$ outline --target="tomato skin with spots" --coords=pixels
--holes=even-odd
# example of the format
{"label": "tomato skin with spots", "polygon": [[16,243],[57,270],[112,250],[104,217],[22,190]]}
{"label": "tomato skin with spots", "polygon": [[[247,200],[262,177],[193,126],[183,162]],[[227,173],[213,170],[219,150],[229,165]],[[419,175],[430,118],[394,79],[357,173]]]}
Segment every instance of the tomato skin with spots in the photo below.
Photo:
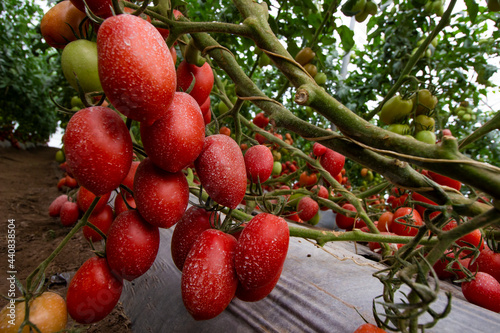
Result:
{"label": "tomato skin with spots", "polygon": [[474,280],[462,283],[461,287],[464,296],[469,302],[498,313],[500,312],[500,283],[493,277],[490,274],[482,272],[477,272]]}
{"label": "tomato skin with spots", "polygon": [[112,224],[108,233],[106,244],[106,254],[109,266],[114,275],[119,276],[124,279],[131,281],[144,274],[152,265],[157,256],[160,240],[158,227],[152,226],[135,210],[129,210],[116,217]]}
{"label": "tomato skin with spots", "polygon": [[97,196],[106,194],[117,188],[126,176],[132,163],[133,151],[132,141],[126,125],[116,112],[106,107],[97,106],[83,109],[74,114],[68,123],[64,137],[64,146],[67,164],[72,174],[79,184]]}
{"label": "tomato skin with spots", "polygon": [[177,223],[182,217],[187,207],[189,199],[189,187],[186,178],[182,172],[170,173],[155,166],[148,157],[141,162],[137,169],[134,181],[134,196],[137,209],[147,222],[155,226],[162,228],[169,228]]}
{"label": "tomato skin with spots", "polygon": [[261,213],[254,217],[243,230],[238,240],[238,244],[235,255],[235,265],[238,278],[243,287],[250,289],[260,288],[272,282],[282,269],[287,254],[289,242],[289,232],[288,225],[283,218],[267,213]]}
{"label": "tomato skin with spots", "polygon": [[[78,190],[76,198],[77,200],[78,207],[82,212],[86,212],[90,207],[93,201],[96,197],[94,194],[84,187],[80,186]],[[103,195],[102,195],[95,207],[92,213],[97,213],[101,211],[106,205],[111,195],[111,192],[109,192]]]}
{"label": "tomato skin with spots", "polygon": [[[97,212],[92,212],[87,221],[91,223],[95,226],[100,230],[101,230],[106,236],[108,232],[113,221],[114,217],[113,209],[108,204],[104,208]],[[88,226],[84,226],[82,230],[84,237],[89,241],[96,242],[101,241],[102,237],[99,233]]]}
{"label": "tomato skin with spots", "polygon": [[183,267],[183,272],[181,280],[181,287],[182,297],[185,307],[195,320],[206,320],[214,318],[224,311],[234,297],[238,282],[235,271],[233,259],[237,242],[233,236],[216,229],[210,229],[202,232],[189,252]]}
{"label": "tomato skin with spots", "polygon": [[225,135],[217,134],[206,137],[202,151],[194,163],[196,171],[203,187],[211,198],[219,204],[233,209],[237,207],[242,201],[246,191],[247,181],[245,164],[243,155],[236,141]]}
{"label": "tomato skin with spots", "polygon": [[277,284],[281,275],[282,269],[281,269],[274,279],[269,283],[261,287],[250,289],[245,288],[241,283],[239,283],[236,292],[236,297],[241,300],[247,302],[255,302],[263,299],[269,295]]}
{"label": "tomato skin with spots", "polygon": [[469,270],[475,272],[476,270],[487,273],[493,276],[496,280],[500,282],[500,253],[494,252],[486,245],[474,262],[469,266]]}
{"label": "tomato skin with spots", "polygon": [[255,183],[259,182],[263,183],[268,180],[271,175],[274,163],[273,155],[268,147],[261,145],[256,145],[249,148],[245,153],[244,158],[246,169],[247,177]]}
{"label": "tomato skin with spots", "polygon": [[323,168],[327,171],[334,177],[339,174],[342,170],[344,166],[345,162],[345,156],[332,150],[327,148],[325,152],[321,155],[320,159],[320,163]]}
{"label": "tomato skin with spots", "polygon": [[99,76],[103,90],[113,106],[124,115],[134,120],[151,124],[163,115],[172,101],[177,84],[175,68],[170,51],[163,38],[152,24],[134,15],[124,14],[108,18],[100,26],[97,37],[98,65]]}
{"label": "tomato skin with spots", "polygon": [[214,78],[212,69],[207,62],[200,67],[193,64],[189,64],[184,59],[179,65],[176,71],[178,90],[187,91],[191,84],[194,76],[195,82],[193,87],[189,94],[197,101],[199,105],[202,105],[209,96],[214,84]]}
{"label": "tomato skin with spots", "polygon": [[202,113],[198,104],[190,95],[180,92],[176,92],[173,101],[164,116],[163,116],[151,125],[141,124],[140,129],[142,141],[147,154],[154,164],[163,169],[170,172],[176,172],[181,170],[192,163],[199,155],[203,147],[205,136],[205,125]]}
{"label": "tomato skin with spots", "polygon": [[173,261],[177,268],[181,271],[183,270],[184,263],[191,248],[201,233],[206,230],[211,228],[215,221],[216,214],[208,211],[201,207],[191,206],[185,213],[181,219],[176,225],[171,238],[171,252]]}
{"label": "tomato skin with spots", "polygon": [[84,324],[89,324],[97,322],[101,320],[111,312],[117,303],[121,295],[123,285],[121,280],[119,280],[112,274],[105,258],[96,257],[92,257],[85,262],[78,270],[70,282],[66,296],[67,308],[69,314],[76,322]]}

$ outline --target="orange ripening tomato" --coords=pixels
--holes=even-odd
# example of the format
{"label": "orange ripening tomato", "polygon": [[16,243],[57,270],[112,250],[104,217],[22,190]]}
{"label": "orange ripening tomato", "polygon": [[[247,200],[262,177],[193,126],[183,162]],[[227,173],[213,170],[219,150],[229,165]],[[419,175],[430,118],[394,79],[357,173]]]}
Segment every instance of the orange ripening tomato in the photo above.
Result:
{"label": "orange ripening tomato", "polygon": [[386,333],[386,331],[374,325],[369,323],[365,323],[357,328],[354,332],[355,333]]}
{"label": "orange ripening tomato", "polygon": [[[44,14],[40,25],[41,33],[47,43],[48,44],[53,47],[63,49],[68,43],[77,39],[74,32],[79,33],[81,24],[84,19],[86,19],[86,14],[77,9],[69,0],[65,0],[57,4]],[[83,27],[84,31],[88,27],[88,23],[85,23]]]}

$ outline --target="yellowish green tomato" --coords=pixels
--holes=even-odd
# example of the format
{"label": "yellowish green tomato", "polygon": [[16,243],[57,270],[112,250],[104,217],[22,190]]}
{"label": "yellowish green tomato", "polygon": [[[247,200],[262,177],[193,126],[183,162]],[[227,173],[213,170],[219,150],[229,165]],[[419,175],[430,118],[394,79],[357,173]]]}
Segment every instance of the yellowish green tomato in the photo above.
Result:
{"label": "yellowish green tomato", "polygon": [[319,211],[313,218],[306,222],[311,225],[315,225],[319,223],[320,219],[320,218]]}
{"label": "yellowish green tomato", "polygon": [[322,85],[326,83],[327,79],[327,75],[325,73],[321,72],[318,72],[314,77],[315,80],[318,85]]}
{"label": "yellowish green tomato", "polygon": [[421,114],[416,117],[414,121],[415,131],[418,132],[424,130],[434,131],[435,129],[435,119],[431,117]]}
{"label": "yellowish green tomato", "polygon": [[410,133],[411,131],[410,126],[407,124],[392,124],[388,126],[387,130],[388,130],[394,133],[402,135],[406,135]]}
{"label": "yellowish green tomato", "polygon": [[421,89],[415,94],[413,94],[412,99],[413,103],[416,104],[416,115],[424,114],[426,115],[435,108],[438,102],[437,97],[432,94],[428,89]]}
{"label": "yellowish green tomato", "polygon": [[412,100],[404,100],[401,95],[395,95],[389,99],[382,107],[380,113],[380,119],[383,123],[388,124],[393,124],[398,122],[402,120],[408,116],[412,112],[413,104]]}
{"label": "yellowish green tomato", "polygon": [[77,79],[84,92],[103,91],[98,74],[97,53],[97,43],[83,39],[79,39],[66,45],[61,55],[61,64],[64,76],[72,87],[78,90]]}
{"label": "yellowish green tomato", "polygon": [[424,130],[417,133],[416,132],[415,139],[417,139],[419,141],[434,145],[436,142],[436,136],[434,132]]}
{"label": "yellowish green tomato", "polygon": [[277,161],[276,160],[273,164],[272,175],[273,175],[277,176],[281,174],[282,170],[282,166],[281,162]]}

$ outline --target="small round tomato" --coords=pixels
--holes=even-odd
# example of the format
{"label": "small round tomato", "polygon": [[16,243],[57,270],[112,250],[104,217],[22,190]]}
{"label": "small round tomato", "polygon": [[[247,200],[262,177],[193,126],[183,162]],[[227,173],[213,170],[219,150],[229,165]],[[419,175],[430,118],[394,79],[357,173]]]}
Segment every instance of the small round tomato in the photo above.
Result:
{"label": "small round tomato", "polygon": [[303,196],[298,202],[296,210],[298,213],[299,218],[306,222],[311,220],[318,213],[319,209],[319,205],[316,201],[311,198],[307,196]]}
{"label": "small round tomato", "polygon": [[98,69],[103,90],[113,106],[125,116],[134,120],[151,124],[165,114],[173,99],[177,84],[176,79],[175,68],[170,51],[163,38],[152,24],[136,16],[128,14],[109,17],[101,25],[97,35]]}
{"label": "small round tomato", "polygon": [[[106,235],[107,235],[109,229],[113,221],[114,216],[113,211],[110,205],[106,205],[103,209],[97,212],[92,212],[87,221],[91,223],[100,230]],[[90,241],[95,242],[99,241],[103,238],[99,233],[88,226],[84,226],[82,231],[85,238]]]}
{"label": "small round tomato", "polygon": [[195,82],[189,94],[201,105],[209,96],[214,83],[214,78],[212,69],[207,61],[202,67],[187,63],[184,59],[179,65],[177,69],[177,89],[186,92],[190,86],[194,76]]}
{"label": "small round tomato", "polygon": [[201,207],[191,206],[184,214],[180,221],[176,225],[171,238],[171,253],[173,261],[177,268],[181,271],[183,270],[184,263],[191,248],[198,237],[202,232],[213,227],[217,217],[215,212],[210,212]]}
{"label": "small round tomato", "polygon": [[418,232],[418,227],[424,225],[421,217],[417,210],[410,207],[399,207],[395,212],[393,216],[393,220],[391,224],[391,231],[399,235],[406,236],[415,236]]}
{"label": "small round tomato", "polygon": [[214,318],[224,311],[234,297],[238,282],[235,272],[235,265],[234,258],[237,241],[232,235],[226,234],[219,230],[213,229],[209,229],[202,232],[193,245],[184,263],[181,284],[182,299],[187,310],[195,320],[206,320]]}
{"label": "small round tomato", "polygon": [[84,92],[89,92],[102,91],[102,87],[99,79],[97,59],[97,43],[83,39],[79,39],[68,44],[64,49],[61,55],[61,66],[65,77],[72,87],[78,91],[78,82]]}
{"label": "small round tomato", "polygon": [[[42,332],[58,332],[65,329],[67,322],[67,313],[65,300],[59,295],[53,292],[42,292],[41,295],[29,301],[29,320]],[[0,313],[0,331],[3,333],[18,333],[21,325],[25,318],[25,302],[14,303],[12,301],[4,307]],[[30,332],[30,328],[27,324],[21,332],[26,333]]]}
{"label": "small round tomato", "polygon": [[115,275],[127,280],[131,281],[144,274],[152,265],[157,256],[160,240],[159,231],[158,227],[151,225],[141,216],[137,210],[129,210],[118,215],[113,222],[108,233],[106,243],[106,256],[110,269]]}
{"label": "small round tomato", "polygon": [[[355,222],[355,218],[353,217],[348,217],[339,213],[336,213],[336,224],[340,229],[344,229],[348,231],[352,230],[354,226]],[[341,206],[343,207],[341,208],[346,209],[355,212],[357,212],[356,208],[351,204],[347,203]]]}
{"label": "small round tomato", "polygon": [[130,168],[133,155],[132,141],[128,129],[119,115],[114,111],[105,107],[97,106],[83,109],[74,114],[68,123],[64,137],[64,142],[67,164],[73,175],[80,185],[85,187],[95,195],[104,195],[117,188],[126,176]]}
{"label": "small round tomato", "polygon": [[141,163],[137,169],[134,184],[134,196],[137,208],[146,221],[155,226],[163,228],[169,228],[177,223],[182,217],[187,207],[189,199],[189,186],[186,178],[182,172],[171,173],[156,167],[150,159],[146,158]]}
{"label": "small round tomato", "polygon": [[482,272],[477,272],[475,279],[461,284],[462,291],[465,298],[472,303],[495,312],[500,312],[500,283],[493,277],[490,274]]}
{"label": "small round tomato", "polygon": [[84,19],[86,19],[86,14],[77,9],[70,1],[66,0],[58,3],[47,11],[42,18],[40,25],[41,33],[47,43],[48,44],[53,47],[63,49],[68,43],[77,39],[74,32],[78,33],[80,30],[79,28]]}
{"label": "small round tomato", "polygon": [[164,170],[174,173],[180,171],[187,166],[193,163],[200,153],[203,147],[205,136],[205,125],[202,113],[198,104],[191,95],[181,92],[176,92],[169,108],[162,117],[150,125],[141,123],[140,128],[141,137],[144,148],[149,157],[154,164]]}
{"label": "small round tomato", "polygon": [[423,130],[418,132],[415,134],[415,139],[422,142],[433,145],[436,144],[436,136],[434,132],[432,131],[427,130]]}
{"label": "small round tomato", "polygon": [[118,279],[112,274],[105,258],[93,257],[85,262],[78,270],[72,279],[69,285],[66,297],[68,314],[77,322],[84,324],[89,324],[97,322],[101,320],[111,312],[118,302],[122,292],[122,281]]}
{"label": "small round tomato", "polygon": [[203,187],[211,198],[219,204],[234,209],[240,204],[244,197],[247,186],[246,170],[244,158],[240,148],[236,142],[230,137],[221,134],[217,134],[206,137],[202,151],[194,163],[197,174]]}
{"label": "small round tomato", "polygon": [[489,247],[485,247],[480,253],[476,260],[469,265],[469,269],[473,272],[479,271],[487,273],[493,276],[496,280],[500,282],[500,253],[492,251]]}
{"label": "small round tomato", "polygon": [[274,160],[273,155],[268,147],[261,145],[256,145],[247,149],[244,156],[247,177],[254,183],[264,183],[270,177],[273,170]]}
{"label": "small round tomato", "polygon": [[402,120],[410,114],[412,110],[413,106],[413,102],[410,100],[404,100],[402,96],[398,94],[390,98],[382,107],[379,115],[381,121],[385,124],[391,124],[396,123]]}
{"label": "small round tomato", "polygon": [[267,213],[260,213],[249,221],[247,226],[243,230],[239,238],[234,259],[236,270],[240,282],[246,289],[251,289],[263,287],[274,280],[281,270],[287,255],[289,240],[289,232],[288,225],[283,218]]}
{"label": "small round tomato", "polygon": [[301,174],[299,177],[299,186],[304,187],[310,187],[316,184],[317,182],[317,176],[315,173],[309,174],[305,171],[301,173]]}
{"label": "small round tomato", "polygon": [[378,220],[377,227],[378,230],[382,232],[390,232],[391,230],[391,226],[393,219],[393,213],[389,211],[385,211],[387,212],[382,213]]}

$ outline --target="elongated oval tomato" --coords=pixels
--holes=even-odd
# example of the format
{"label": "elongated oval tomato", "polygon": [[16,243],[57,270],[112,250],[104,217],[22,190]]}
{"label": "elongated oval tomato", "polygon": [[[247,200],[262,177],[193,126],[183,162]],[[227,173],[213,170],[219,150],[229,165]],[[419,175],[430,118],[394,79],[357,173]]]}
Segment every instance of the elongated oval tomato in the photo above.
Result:
{"label": "elongated oval tomato", "polygon": [[289,232],[288,225],[283,218],[267,213],[261,213],[254,217],[243,230],[239,238],[235,254],[235,266],[239,281],[247,289],[251,289],[260,288],[272,282],[281,270],[287,255],[289,240]]}
{"label": "elongated oval tomato", "polygon": [[208,194],[215,202],[233,209],[242,201],[246,191],[247,179],[244,158],[238,145],[231,137],[221,134],[217,134],[206,137],[202,151],[194,163],[196,171],[204,188]]}
{"label": "elongated oval tomato", "polygon": [[93,14],[98,16],[104,18],[110,17],[112,15],[112,11],[111,7],[113,7],[112,0],[86,0],[84,4],[84,0],[70,0],[73,5],[85,14],[85,3],[86,3],[89,8]]}
{"label": "elongated oval tomato", "polygon": [[181,287],[182,297],[185,307],[195,320],[206,320],[214,318],[224,311],[234,297],[238,282],[234,267],[234,255],[237,242],[233,236],[216,229],[209,229],[202,232],[192,247],[184,264],[181,282]]}
{"label": "elongated oval tomato", "polygon": [[199,105],[202,105],[208,97],[213,87],[214,79],[212,69],[207,62],[201,67],[191,64],[190,64],[183,60],[179,65],[177,69],[177,80],[178,88],[185,92],[190,87],[194,76],[195,82],[193,87],[189,94],[197,101]]}
{"label": "elongated oval tomato", "polygon": [[78,323],[87,324],[98,322],[108,315],[113,309],[117,303],[121,295],[123,285],[121,280],[119,280],[112,274],[105,258],[93,257],[85,262],[78,270],[70,282],[67,293],[66,298],[68,312],[73,319]]}
{"label": "elongated oval tomato", "polygon": [[201,207],[191,206],[185,213],[181,219],[176,225],[171,238],[171,253],[173,261],[177,268],[181,271],[183,270],[184,263],[189,252],[194,243],[201,233],[206,230],[211,228],[215,221],[216,213],[214,212],[210,212]]}
{"label": "elongated oval tomato", "polygon": [[[106,235],[107,235],[114,218],[113,210],[110,205],[105,205],[105,207],[98,212],[94,212],[89,216],[88,221],[100,230]],[[84,237],[88,240],[94,242],[101,241],[102,237],[99,233],[88,226],[84,226],[82,230]]]}
{"label": "elongated oval tomato", "polygon": [[159,119],[151,125],[141,124],[140,129],[142,141],[146,152],[155,165],[169,172],[176,172],[181,170],[192,163],[199,155],[203,147],[205,136],[205,125],[202,113],[198,104],[191,95],[181,92],[176,92],[172,103],[165,114]]}
{"label": "elongated oval tomato", "polygon": [[97,106],[83,109],[74,114],[68,123],[64,137],[64,146],[67,164],[73,175],[79,184],[98,196],[106,194],[117,188],[126,176],[130,168],[133,155],[132,141],[126,125],[117,113],[109,108]]}
{"label": "elongated oval tomato", "polygon": [[118,215],[113,222],[108,233],[106,244],[106,254],[108,263],[111,270],[114,274],[127,280],[131,281],[144,274],[152,265],[157,256],[160,240],[158,227],[152,225],[146,222],[137,210],[129,210]]}
{"label": "elongated oval tomato", "polygon": [[145,158],[141,163],[137,169],[134,182],[134,195],[137,208],[146,221],[155,226],[163,228],[169,228],[178,222],[182,217],[187,207],[189,199],[189,187],[186,178],[182,172],[170,173],[155,166],[149,158]]}
{"label": "elongated oval tomato", "polygon": [[249,148],[244,155],[244,159],[247,173],[247,177],[255,183],[260,182],[262,183],[269,179],[271,175],[274,163],[274,159],[270,149],[263,145],[256,145]]}
{"label": "elongated oval tomato", "polygon": [[250,289],[245,288],[239,281],[235,296],[239,299],[246,302],[255,302],[261,300],[269,295],[272,291],[278,282],[281,275],[282,269],[281,269],[274,279],[269,283],[261,287]]}
{"label": "elongated oval tomato", "polygon": [[113,106],[123,114],[131,119],[150,124],[161,117],[166,111],[172,100],[177,85],[175,68],[170,51],[163,38],[153,25],[142,19],[133,15],[125,14],[108,18],[100,26],[97,38],[98,64],[99,75],[103,90]]}

